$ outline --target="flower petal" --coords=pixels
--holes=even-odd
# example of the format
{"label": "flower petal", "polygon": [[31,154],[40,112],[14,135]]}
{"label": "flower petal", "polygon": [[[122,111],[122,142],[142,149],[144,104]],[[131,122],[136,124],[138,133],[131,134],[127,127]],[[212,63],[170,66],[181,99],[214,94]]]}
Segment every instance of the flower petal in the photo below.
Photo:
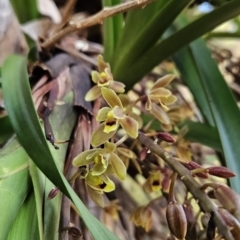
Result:
{"label": "flower petal", "polygon": [[117,147],[117,149],[116,149],[118,153],[119,153],[129,158],[136,158],[136,156],[134,152],[129,149],[125,148]]}
{"label": "flower petal", "polygon": [[135,113],[134,112],[130,112],[129,115],[131,117],[137,121],[138,122],[138,126],[140,130],[141,129],[143,125],[143,121],[141,117]]}
{"label": "flower petal", "polygon": [[169,95],[171,96],[165,98],[161,98],[162,103],[164,103],[166,105],[170,105],[176,102],[177,101],[177,97],[173,95]]}
{"label": "flower petal", "polygon": [[102,191],[106,192],[110,192],[114,190],[115,190],[115,186],[114,182],[105,175],[104,174],[100,176],[93,176],[90,171],[85,179],[87,184],[92,188],[98,191],[102,192]]}
{"label": "flower petal", "polygon": [[152,109],[152,103],[150,98],[147,94],[147,101],[145,105],[145,109],[149,111]]}
{"label": "flower petal", "polygon": [[113,131],[108,133],[104,132],[105,124],[106,123],[102,123],[95,131],[93,131],[91,138],[91,145],[94,147],[96,147],[106,142],[107,141],[114,135],[116,131]]}
{"label": "flower petal", "polygon": [[161,122],[165,124],[170,124],[170,120],[167,114],[161,107],[154,103],[152,103],[152,108],[150,112]]}
{"label": "flower petal", "polygon": [[88,150],[81,153],[73,159],[72,164],[77,167],[83,166],[93,162],[94,160],[93,158],[87,159],[87,156],[96,152],[98,150],[96,149],[90,149],[92,150]]}
{"label": "flower petal", "polygon": [[125,110],[126,107],[127,108],[131,101],[130,100],[127,94],[121,94],[117,96],[120,98],[120,99]]}
{"label": "flower petal", "polygon": [[101,96],[101,89],[100,87],[96,85],[96,86],[93,87],[86,93],[85,98],[86,101],[92,101],[96,99]]}
{"label": "flower petal", "polygon": [[103,87],[102,89],[101,87],[102,95],[110,107],[113,108],[116,106],[121,107],[119,108],[123,108],[121,101],[117,95],[114,91],[108,88]]}
{"label": "flower petal", "polygon": [[161,78],[156,81],[153,86],[152,89],[154,89],[167,86],[175,77],[174,75],[170,74],[168,74]]}
{"label": "flower petal", "polygon": [[104,174],[99,177],[102,179],[102,180],[106,185],[107,186],[103,187],[103,191],[106,192],[110,192],[114,190],[115,190],[115,185],[113,181],[107,176]]}
{"label": "flower petal", "polygon": [[91,172],[93,176],[98,176],[102,174],[106,171],[107,167],[107,163],[99,162],[95,164],[92,169]]}
{"label": "flower petal", "polygon": [[104,203],[103,199],[102,192],[95,190],[92,188],[87,184],[86,185],[87,191],[89,195],[94,202],[101,207],[104,207]]}
{"label": "flower petal", "polygon": [[130,117],[125,115],[126,116],[122,119],[119,119],[120,124],[124,130],[125,130],[127,134],[133,138],[137,138],[138,134],[138,122],[134,119]]}
{"label": "flower petal", "polygon": [[97,117],[96,115],[96,120],[100,122],[105,121],[107,119],[107,115],[110,110],[111,112],[111,108],[108,107],[105,107],[101,108],[98,112]]}
{"label": "flower petal", "polygon": [[153,100],[154,98],[154,100],[159,98],[162,97],[167,97],[171,95],[171,91],[165,88],[156,88],[158,89],[154,89],[150,92],[149,97]]}
{"label": "flower petal", "polygon": [[115,151],[116,147],[117,146],[113,143],[107,141],[106,143],[105,141],[104,147],[106,150],[106,151],[111,153],[111,152]]}
{"label": "flower petal", "polygon": [[97,83],[101,81],[101,76],[99,72],[97,71],[92,71],[91,73],[91,77],[94,83],[99,84]]}
{"label": "flower petal", "polygon": [[118,107],[114,107],[112,111],[113,113],[114,118],[119,119],[123,119],[125,116],[122,109]]}
{"label": "flower petal", "polygon": [[111,153],[110,158],[111,164],[114,170],[114,171],[119,178],[119,179],[124,180],[126,177],[126,167],[123,162],[115,153]]}
{"label": "flower petal", "polygon": [[[119,126],[118,119],[116,119],[112,116],[109,116],[111,114],[108,114],[108,118],[106,119],[105,124],[104,130],[103,130],[105,133],[116,132],[116,130],[117,130]],[[110,111],[109,113],[111,113]]]}
{"label": "flower petal", "polygon": [[98,55],[97,59],[98,63],[98,68],[99,72],[104,72],[106,68],[109,68],[110,70],[110,65],[104,61],[103,56],[102,55]]}
{"label": "flower petal", "polygon": [[124,93],[125,89],[125,84],[124,84],[121,82],[115,81],[111,81],[109,87],[115,91],[117,93]]}

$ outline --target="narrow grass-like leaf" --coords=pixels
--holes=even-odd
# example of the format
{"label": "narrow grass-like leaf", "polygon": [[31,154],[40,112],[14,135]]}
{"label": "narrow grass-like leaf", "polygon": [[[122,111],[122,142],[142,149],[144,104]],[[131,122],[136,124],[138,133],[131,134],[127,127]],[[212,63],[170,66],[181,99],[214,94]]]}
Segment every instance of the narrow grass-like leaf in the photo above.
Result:
{"label": "narrow grass-like leaf", "polygon": [[[118,40],[121,34],[123,26],[123,18],[122,14],[119,14],[110,18],[105,19],[103,25],[103,30],[104,50],[104,58],[108,63],[112,58],[117,45]],[[112,6],[122,3],[121,2],[120,0],[102,0],[103,7]]]}
{"label": "narrow grass-like leaf", "polygon": [[14,133],[13,129],[12,127],[8,116],[4,116],[6,117],[0,118],[0,144],[1,144],[8,140]]}
{"label": "narrow grass-like leaf", "polygon": [[26,199],[22,206],[20,211],[17,216],[15,220],[11,230],[8,236],[7,240],[31,240],[29,239],[36,240],[40,240],[38,228],[38,222],[36,210],[36,205],[34,193],[32,192]]}
{"label": "narrow grass-like leaf", "polygon": [[[227,167],[239,175],[240,173],[240,147],[239,131],[240,121],[240,111],[238,107],[235,99],[232,93],[220,72],[216,63],[211,57],[211,53],[206,46],[205,42],[200,39],[191,44],[191,49],[197,65],[202,76],[203,84],[208,93],[212,110],[219,133],[222,144],[224,155],[226,159]],[[240,193],[239,177],[234,177],[230,181],[234,190]]]}
{"label": "narrow grass-like leaf", "polygon": [[[88,210],[73,190],[62,173],[58,168],[51,154],[40,126],[39,122],[32,100],[26,68],[26,60],[23,56],[12,55],[4,62],[2,70],[2,81],[3,93],[6,106],[11,122],[20,142],[31,158],[40,169],[49,179],[56,186],[67,196],[72,200],[81,214],[81,216],[89,230],[95,239],[101,240],[114,239],[119,239],[96,219]],[[12,70],[13,66],[15,70]]]}
{"label": "narrow grass-like leaf", "polygon": [[0,239],[7,239],[7,237],[12,227],[14,221],[20,210],[22,205],[26,198],[31,187],[31,181],[29,176],[28,169],[24,169],[24,170],[18,172],[13,175],[10,176],[1,180],[0,191],[0,197],[1,195],[0,202],[1,215],[0,222]]}
{"label": "narrow grass-like leaf", "polygon": [[[128,23],[124,28],[138,28],[137,37],[138,38],[134,37],[127,42],[120,41],[122,43],[118,46],[118,50],[116,52],[116,57],[113,58],[116,59],[116,63],[113,64],[113,71],[116,76],[126,69],[133,65],[139,58],[143,58],[145,53],[156,44],[156,43],[164,32],[185,7],[192,1],[190,0],[181,0],[183,1],[176,0],[166,1],[166,4],[160,3],[162,1],[158,1],[152,4],[156,6],[161,8],[157,8],[152,12],[142,10],[142,14],[147,14],[149,20],[145,22],[145,26],[141,28],[137,26],[138,21]],[[124,39],[124,33],[121,38]],[[158,12],[158,14],[154,14],[154,12]],[[133,33],[130,34],[133,36]],[[138,15],[139,9],[137,13]]]}
{"label": "narrow grass-like leaf", "polygon": [[187,126],[188,130],[185,136],[184,137],[189,140],[195,142],[197,142],[212,148],[218,151],[222,152],[222,146],[220,138],[216,127],[213,127],[207,124],[200,123],[198,122],[187,121],[180,125],[183,126]]}
{"label": "narrow grass-like leaf", "polygon": [[17,16],[20,23],[24,23],[31,20],[36,19],[40,16],[37,5],[37,0],[20,0],[14,1],[16,0],[10,0],[10,1]]}
{"label": "narrow grass-like leaf", "polygon": [[43,223],[43,200],[45,185],[46,178],[44,174],[38,169],[34,162],[30,159],[29,160],[29,169],[33,186],[34,195],[36,207],[37,220],[38,224],[39,239],[41,240],[45,239],[43,237],[43,228],[44,230]]}
{"label": "narrow grass-like leaf", "polygon": [[202,77],[197,65],[196,64],[195,59],[189,46],[187,46],[182,49],[173,55],[173,59],[175,63],[181,74],[183,80],[186,84],[190,90],[193,95],[195,100],[199,107],[205,119],[211,126],[215,125],[210,106],[208,98],[208,96],[204,87],[201,79]]}
{"label": "narrow grass-like leaf", "polygon": [[[114,76],[116,80],[124,82],[128,90],[141,78],[146,74],[159,63],[179,50],[183,47],[204,34],[210,31],[222,23],[240,14],[240,7],[239,0],[233,0],[228,3],[220,7],[209,13],[185,27],[161,42],[151,48],[147,52],[131,65],[124,69],[124,72],[121,68],[121,71],[114,68],[113,70]],[[131,49],[128,50],[131,51]]]}
{"label": "narrow grass-like leaf", "polygon": [[10,153],[6,155],[7,154],[1,154],[1,150],[0,153],[0,180],[4,178],[8,177],[24,169],[28,168],[28,156],[25,150],[20,146],[16,149]]}

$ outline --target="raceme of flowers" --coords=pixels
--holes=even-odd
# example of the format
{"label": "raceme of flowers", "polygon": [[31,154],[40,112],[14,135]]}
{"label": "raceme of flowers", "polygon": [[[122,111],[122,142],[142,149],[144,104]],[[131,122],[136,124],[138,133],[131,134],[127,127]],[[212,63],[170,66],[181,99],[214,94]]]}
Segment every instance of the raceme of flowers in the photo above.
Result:
{"label": "raceme of flowers", "polygon": [[[104,206],[102,195],[105,192],[109,192],[115,190],[115,183],[109,178],[109,174],[115,174],[121,180],[126,179],[126,170],[129,160],[137,157],[131,150],[122,148],[112,142],[114,136],[120,127],[125,131],[125,140],[128,137],[137,138],[139,129],[142,125],[142,120],[133,110],[135,103],[131,103],[128,96],[124,92],[125,84],[114,80],[109,63],[105,63],[102,56],[98,56],[98,71],[92,71],[92,79],[95,85],[86,93],[85,100],[92,101],[102,96],[107,104],[99,110],[96,119],[100,124],[93,132],[91,138],[91,145],[94,148],[81,153],[73,159],[73,165],[82,169],[84,168],[84,173],[80,177],[85,180],[86,187],[91,198],[100,206]],[[145,109],[155,116],[160,122],[166,126],[172,124],[168,116],[169,106],[176,101],[176,97],[172,95],[171,91],[165,88],[175,77],[172,75],[168,75],[157,80],[146,95],[147,103],[146,101]],[[148,192],[159,191],[161,179],[159,171],[150,173],[144,187]]]}

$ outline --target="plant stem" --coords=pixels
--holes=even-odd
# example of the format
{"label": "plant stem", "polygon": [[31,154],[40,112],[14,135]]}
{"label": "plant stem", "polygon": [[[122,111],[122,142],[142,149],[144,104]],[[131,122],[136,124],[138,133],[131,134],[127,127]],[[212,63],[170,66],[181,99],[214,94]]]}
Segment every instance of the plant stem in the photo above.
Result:
{"label": "plant stem", "polygon": [[156,0],[138,0],[136,1],[132,1],[121,4],[111,7],[107,7],[103,9],[103,10],[92,16],[86,19],[69,25],[65,28],[61,30],[49,39],[47,40],[41,45],[42,49],[47,50],[51,48],[55,43],[63,37],[72,32],[95,25],[100,24],[102,24],[103,20],[114,15],[128,11],[132,9],[143,7],[152,2]]}
{"label": "plant stem", "polygon": [[116,142],[115,145],[118,146],[122,144],[129,136],[127,133],[126,135],[125,135]]}
{"label": "plant stem", "polygon": [[172,169],[174,171],[178,173],[181,178],[182,182],[183,182],[194,197],[196,199],[200,201],[204,210],[205,211],[210,213],[214,212],[214,220],[219,230],[219,231],[226,240],[234,240],[234,239],[231,233],[224,222],[223,221],[214,204],[210,199],[205,192],[201,191],[201,185],[193,178],[188,170],[182,165],[172,157],[163,149],[153,141],[147,137],[146,137],[144,133],[140,132],[139,133],[138,138],[141,143],[143,144],[153,152],[163,159]]}

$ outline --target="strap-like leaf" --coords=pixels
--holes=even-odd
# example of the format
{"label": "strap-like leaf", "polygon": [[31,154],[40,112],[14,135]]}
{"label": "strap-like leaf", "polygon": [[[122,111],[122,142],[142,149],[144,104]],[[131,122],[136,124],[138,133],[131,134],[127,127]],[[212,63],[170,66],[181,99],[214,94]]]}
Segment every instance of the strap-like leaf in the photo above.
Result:
{"label": "strap-like leaf", "polygon": [[[120,69],[120,68],[117,69],[113,68],[113,72],[115,80],[121,81],[125,83],[127,89],[131,88],[136,82],[146,74],[150,72],[154,67],[162,61],[169,57],[177,51],[199,37],[215,28],[220,24],[240,14],[240,7],[239,0],[233,0],[228,3],[216,9],[210,13],[206,15],[195,21],[171,36],[156,45],[151,48],[140,57],[131,65],[127,66],[127,68]],[[117,61],[119,61],[118,56],[116,56]],[[127,51],[131,52],[132,48]],[[125,61],[125,59],[122,60]]]}
{"label": "strap-like leaf", "polygon": [[[202,77],[203,85],[207,92],[209,101],[220,137],[222,144],[223,150],[226,160],[227,167],[234,172],[239,173],[240,171],[240,147],[239,129],[240,123],[240,111],[237,105],[237,103],[233,95],[226,82],[221,74],[215,61],[211,58],[211,53],[206,46],[205,42],[200,39],[191,44],[191,49],[200,73]],[[230,181],[234,190],[240,193],[239,177],[234,177]]]}

